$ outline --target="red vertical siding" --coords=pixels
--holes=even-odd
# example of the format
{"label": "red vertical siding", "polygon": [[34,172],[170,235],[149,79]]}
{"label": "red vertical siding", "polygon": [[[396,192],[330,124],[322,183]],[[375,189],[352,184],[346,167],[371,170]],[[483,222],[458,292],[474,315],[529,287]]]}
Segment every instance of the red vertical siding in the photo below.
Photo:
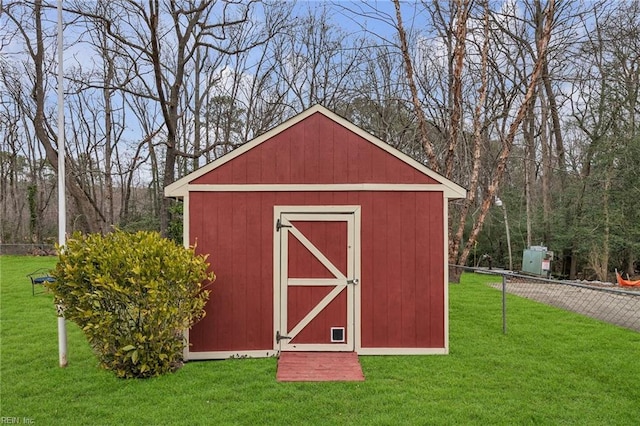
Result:
{"label": "red vertical siding", "polygon": [[[442,193],[379,192],[211,193],[194,193],[190,197],[190,229],[192,242],[197,238],[199,252],[210,253],[209,261],[217,275],[206,317],[191,330],[192,351],[214,351],[272,349],[273,336],[273,205],[355,204],[361,206],[361,339],[363,347],[443,347],[444,343],[444,242]],[[336,238],[329,223],[327,239],[320,234],[310,237],[334,258],[340,256],[331,253],[329,242]],[[331,320],[324,318],[318,332],[325,334]],[[336,305],[336,312],[343,307]],[[313,274],[322,273],[314,269]]]}
{"label": "red vertical siding", "polygon": [[[259,242],[255,242],[254,235],[260,235],[271,231],[270,221],[265,224],[261,217],[261,198],[255,194],[246,193],[246,214],[244,226],[246,230],[244,237],[245,255],[241,263],[238,267],[246,270],[246,281],[250,283],[261,283],[262,272],[264,263],[269,263],[269,259],[266,254],[272,250],[265,252]],[[256,289],[258,297],[247,297],[245,292],[246,310],[245,314],[248,318],[249,313],[254,313],[255,317],[260,318],[271,314],[272,310],[265,311],[261,300],[264,297],[271,297],[271,291],[267,288],[260,287]],[[246,326],[246,340],[252,342],[259,342],[261,339],[260,327]],[[257,263],[251,267],[247,268],[247,265],[253,262]],[[251,244],[247,244],[246,241],[251,241]],[[243,250],[239,246],[238,250]],[[247,292],[251,289],[247,288]]]}
{"label": "red vertical siding", "polygon": [[233,193],[191,193],[190,198],[190,225],[191,243],[197,239],[199,252],[209,254],[209,261],[217,277],[211,288],[212,292],[205,318],[192,328],[190,335],[193,351],[236,350],[251,350],[271,347],[272,337],[273,292],[272,287],[273,274],[272,241],[257,236],[266,234],[272,235],[272,219],[265,220],[264,209],[272,209],[272,204],[263,205],[260,194]]}
{"label": "red vertical siding", "polygon": [[363,249],[368,244],[372,244],[372,269],[369,275],[369,281],[372,288],[370,295],[371,299],[362,301],[363,318],[362,323],[363,328],[372,327],[372,341],[362,341],[363,346],[376,347],[384,347],[389,333],[389,322],[387,304],[389,298],[387,281],[390,266],[388,262],[387,250],[388,230],[388,202],[376,195],[373,200],[371,213],[373,222],[372,234],[369,238],[370,242],[362,241]]}
{"label": "red vertical siding", "polygon": [[292,160],[296,162],[304,165],[304,183],[315,182],[327,182],[320,173],[321,169],[319,166],[320,140],[319,134],[320,128],[320,124],[317,118],[312,116],[307,119],[304,126],[304,139],[301,141],[296,141],[296,146],[300,147],[300,151],[295,151]]}
{"label": "red vertical siding", "polygon": [[424,281],[418,288],[419,293],[417,309],[423,314],[418,316],[417,342],[426,347],[442,347],[444,343],[444,335],[438,331],[444,329],[444,289],[442,285],[435,285],[436,282],[443,283],[444,275],[443,265],[444,261],[444,240],[442,200],[429,193],[422,193],[418,198],[416,205],[416,231],[419,236],[417,240],[418,246],[416,257],[420,271],[420,275],[425,277]]}
{"label": "red vertical siding", "polygon": [[388,325],[387,346],[396,347],[402,346],[402,318],[401,314],[404,308],[402,296],[404,288],[407,284],[406,271],[401,270],[402,262],[402,248],[405,243],[412,244],[413,238],[405,242],[402,241],[401,226],[404,216],[401,207],[401,200],[407,194],[389,192],[383,194],[387,202],[387,225],[388,229],[386,242],[387,258],[386,284],[388,297],[386,306],[388,321]]}
{"label": "red vertical siding", "polygon": [[[194,184],[275,184],[360,183],[410,183],[433,184],[438,182],[352,132],[320,114],[314,114],[259,145],[204,175],[193,180]],[[260,175],[254,170],[261,170]]]}
{"label": "red vertical siding", "polygon": [[370,221],[363,203],[362,222],[362,343],[363,347],[444,347],[444,257],[444,238],[441,193],[404,193],[373,193],[369,195],[376,200],[372,204]]}
{"label": "red vertical siding", "polygon": [[346,181],[357,182],[352,173],[352,168],[355,168],[356,163],[351,163],[349,156],[349,148],[350,144],[348,139],[350,134],[346,129],[340,126],[334,126],[332,129],[332,151],[329,152],[332,156],[334,176],[332,178],[332,183],[339,183],[341,180],[336,178],[335,174],[337,174],[345,177]]}
{"label": "red vertical siding", "polygon": [[421,280],[420,276],[416,274],[416,237],[415,232],[416,222],[415,199],[416,193],[408,193],[403,196],[399,202],[399,210],[402,218],[400,221],[400,232],[401,262],[399,266],[399,272],[401,276],[402,288],[402,308],[400,313],[401,331],[401,345],[405,346],[415,344],[417,336],[416,334],[417,324],[416,299],[417,295],[416,290],[417,283]]}

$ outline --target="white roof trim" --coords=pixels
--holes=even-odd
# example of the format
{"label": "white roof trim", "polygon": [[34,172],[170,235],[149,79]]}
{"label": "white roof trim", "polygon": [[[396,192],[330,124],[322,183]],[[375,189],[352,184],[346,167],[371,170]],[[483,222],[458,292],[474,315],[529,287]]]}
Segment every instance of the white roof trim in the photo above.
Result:
{"label": "white roof trim", "polygon": [[184,196],[191,192],[319,192],[332,191],[341,192],[345,191],[360,192],[383,191],[406,192],[443,192],[446,198],[456,198],[457,194],[451,192],[449,188],[442,184],[386,184],[364,183],[354,183],[352,184],[188,184],[181,187]]}
{"label": "white roof trim", "polygon": [[342,117],[319,105],[315,105],[272,129],[248,142],[240,147],[165,187],[165,197],[184,197],[189,191],[188,183],[198,178],[232,160],[312,115],[316,113],[320,113],[380,148],[427,176],[444,185],[447,198],[466,198],[466,189],[449,180],[417,161],[355,125]]}

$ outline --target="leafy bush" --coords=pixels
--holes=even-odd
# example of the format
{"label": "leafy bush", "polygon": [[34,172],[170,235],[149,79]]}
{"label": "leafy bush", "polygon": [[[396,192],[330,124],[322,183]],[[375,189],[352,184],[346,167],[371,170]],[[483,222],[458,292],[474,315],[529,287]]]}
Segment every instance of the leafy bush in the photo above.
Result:
{"label": "leafy bush", "polygon": [[59,261],[52,273],[57,280],[50,284],[57,302],[65,306],[65,317],[81,327],[104,368],[114,371],[117,376],[123,378],[156,376],[181,368],[184,345],[183,331],[205,316],[204,307],[210,292],[202,289],[202,283],[214,281],[215,275],[207,272],[206,256],[196,255],[193,249],[186,249],[154,232],[141,231],[133,234],[118,230],[107,235],[74,233],[63,248],[58,248]]}

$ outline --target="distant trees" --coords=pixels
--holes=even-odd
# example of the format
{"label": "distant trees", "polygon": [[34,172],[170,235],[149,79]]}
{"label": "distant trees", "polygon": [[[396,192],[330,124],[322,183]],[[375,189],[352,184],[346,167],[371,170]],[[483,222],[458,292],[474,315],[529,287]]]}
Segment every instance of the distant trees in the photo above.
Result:
{"label": "distant trees", "polygon": [[601,2],[591,6],[582,23],[586,36],[575,52],[571,83],[571,97],[572,173],[577,179],[570,189],[574,197],[567,207],[568,227],[565,236],[572,250],[571,273],[586,266],[603,279],[612,264],[633,274],[634,265],[640,254],[638,243],[639,231],[636,203],[640,173],[634,170],[638,159],[639,134],[638,129],[638,96],[640,89],[640,7],[637,2],[624,2],[617,4]]}
{"label": "distant trees", "polygon": [[[450,263],[476,263],[478,251],[491,254],[500,264],[506,242],[502,213],[492,206],[499,195],[508,211],[516,257],[522,248],[543,242],[558,254],[557,272],[571,277],[583,272],[604,278],[612,266],[632,273],[640,251],[635,187],[639,187],[635,165],[640,158],[637,118],[640,58],[640,7],[633,1],[585,3],[546,0],[494,3],[482,0],[370,3],[300,4],[271,1],[195,0],[180,2],[151,0],[65,1],[65,70],[67,158],[70,230],[105,232],[115,225],[129,229],[168,229],[174,209],[162,189],[177,178],[230,151],[315,103],[324,105],[468,189],[468,198],[451,204]],[[5,0],[0,25],[0,182],[2,241],[41,241],[55,233],[57,141],[53,5],[43,0],[28,2]]]}
{"label": "distant trees", "polygon": [[[162,188],[174,181],[179,158],[186,157],[196,159],[215,147],[211,146],[202,147],[201,140],[202,135],[200,118],[203,100],[201,93],[210,91],[215,80],[209,78],[217,72],[216,65],[225,64],[225,58],[249,51],[265,43],[283,28],[286,7],[260,9],[265,18],[260,21],[252,18],[261,4],[253,1],[246,2],[203,0],[192,0],[178,3],[174,2],[120,0],[107,3],[76,2],[72,12],[88,24],[89,34],[95,34],[104,42],[97,46],[99,57],[103,57],[104,81],[97,85],[105,94],[119,89],[127,96],[142,97],[154,102],[161,118],[162,132],[159,145],[149,145],[155,157],[161,152],[159,183],[157,198],[160,229],[165,233],[171,218],[169,208],[171,201],[162,196]],[[112,46],[119,58],[118,62],[110,61],[107,46]],[[115,63],[120,65],[119,72],[121,78],[117,85],[112,80],[116,72]]]}
{"label": "distant trees", "polygon": [[[12,103],[21,121],[20,126],[14,136],[19,141],[26,139],[37,140],[44,151],[48,162],[57,172],[58,144],[55,128],[56,123],[51,119],[53,112],[49,94],[55,86],[51,77],[52,59],[51,36],[46,34],[43,27],[43,5],[41,0],[37,0],[31,4],[20,2],[5,3],[4,14],[7,23],[3,39],[3,45],[19,39],[25,53],[19,56],[15,53],[11,56],[17,60],[9,60],[8,54],[2,61],[13,66],[13,71],[9,71],[8,76],[13,76],[12,80],[4,78],[5,86],[3,97],[7,102]],[[101,230],[101,225],[105,222],[103,216],[90,192],[82,179],[84,175],[78,169],[81,163],[88,158],[81,156],[69,156],[65,160],[68,165],[69,174],[67,189],[75,205],[76,213],[74,221],[80,220],[84,229],[96,232]],[[35,186],[37,192],[38,183],[33,174],[30,185]],[[35,152],[31,148],[27,158]],[[15,150],[8,155],[18,155]]]}
{"label": "distant trees", "polygon": [[[166,231],[170,218],[170,201],[163,196],[163,187],[174,181],[182,158],[192,159],[190,166],[181,170],[181,175],[198,166],[200,157],[213,158],[230,149],[215,152],[217,145],[228,145],[229,129],[221,133],[219,117],[211,117],[215,108],[216,90],[235,79],[237,84],[245,70],[236,75],[227,75],[224,70],[234,57],[263,45],[282,30],[290,6],[262,4],[254,1],[245,2],[205,0],[181,2],[137,1],[88,2],[79,0],[65,4],[66,17],[73,22],[66,29],[68,49],[65,67],[68,146],[70,151],[67,189],[73,200],[72,227],[94,232],[105,232],[114,224],[139,226],[140,191],[132,187],[143,174],[150,174],[146,225]],[[4,99],[18,108],[11,120],[29,116],[31,122],[20,131],[32,132],[45,149],[48,162],[55,168],[57,163],[56,123],[51,123],[55,105],[50,96],[54,88],[54,45],[50,42],[57,29],[47,18],[51,13],[50,7],[39,0],[31,4],[14,1],[5,2],[4,11],[6,25],[2,35],[3,44],[20,46],[16,51],[3,53],[3,62],[12,63],[9,58],[18,58],[13,72],[6,66]],[[26,86],[26,90],[12,92],[11,88]],[[212,131],[219,139],[209,137]]]}

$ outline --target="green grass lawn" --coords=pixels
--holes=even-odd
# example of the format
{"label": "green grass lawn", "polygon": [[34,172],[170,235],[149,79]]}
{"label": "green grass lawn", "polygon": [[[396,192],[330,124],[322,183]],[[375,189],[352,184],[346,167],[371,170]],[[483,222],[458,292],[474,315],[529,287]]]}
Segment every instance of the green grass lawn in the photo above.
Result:
{"label": "green grass lawn", "polygon": [[450,285],[450,356],[364,356],[360,358],[367,381],[347,383],[276,383],[276,359],[249,359],[189,363],[175,374],[147,380],[121,380],[99,367],[78,327],[68,322],[69,367],[58,368],[57,322],[50,294],[33,295],[26,274],[42,266],[53,266],[55,258],[0,256],[0,297],[1,339],[0,417],[31,418],[36,425],[115,425],[320,424],[525,424],[636,425],[640,420],[640,334],[509,295],[509,328],[506,336],[501,333],[500,293],[484,284],[497,278],[471,274],[463,275],[461,285]]}

